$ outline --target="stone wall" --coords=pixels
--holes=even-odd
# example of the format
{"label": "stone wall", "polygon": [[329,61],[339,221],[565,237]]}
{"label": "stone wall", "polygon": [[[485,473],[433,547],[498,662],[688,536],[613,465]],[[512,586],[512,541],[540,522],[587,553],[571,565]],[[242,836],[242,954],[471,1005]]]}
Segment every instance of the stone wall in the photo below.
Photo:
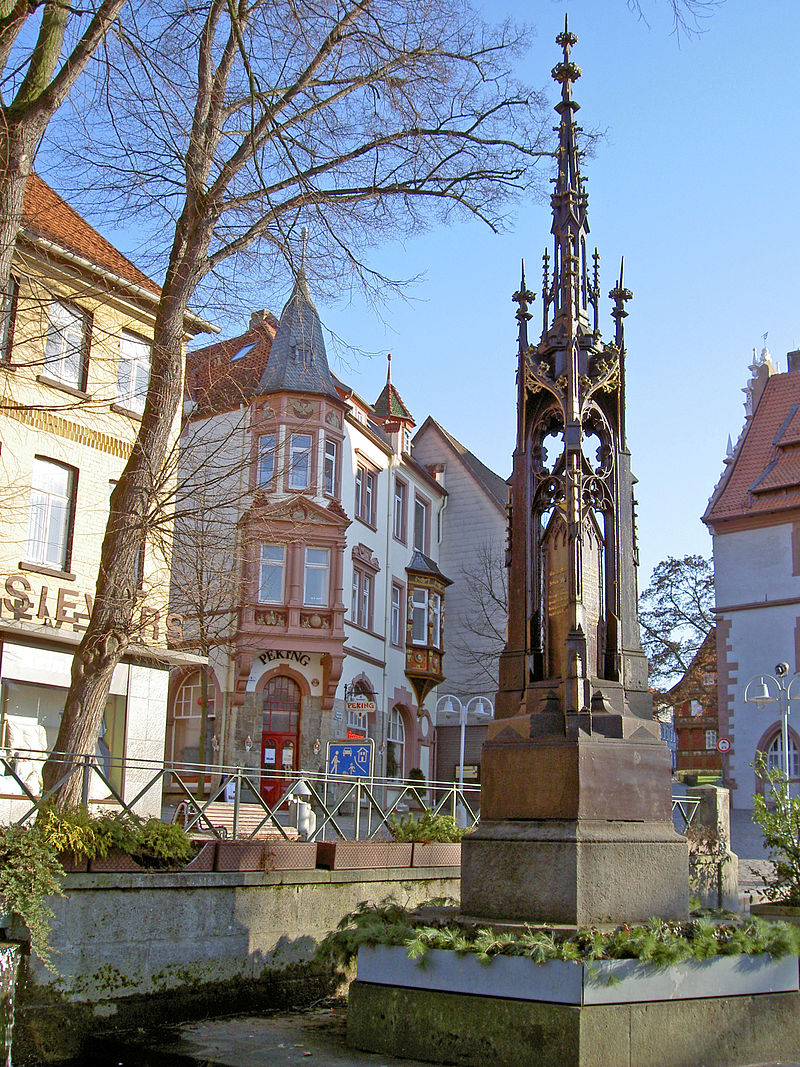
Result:
{"label": "stone wall", "polygon": [[51,942],[56,975],[50,973],[34,958],[29,957],[19,986],[14,1058],[15,1067],[31,1063],[67,1061],[78,1053],[86,1033],[176,1022],[198,1015],[223,1014],[307,1003],[331,990],[331,976],[310,964],[318,943],[359,901],[379,901],[390,895],[412,905],[438,896],[459,896],[459,869],[442,868],[433,870],[299,871],[198,874],[88,874],[67,876],[65,896],[52,902],[55,913]]}

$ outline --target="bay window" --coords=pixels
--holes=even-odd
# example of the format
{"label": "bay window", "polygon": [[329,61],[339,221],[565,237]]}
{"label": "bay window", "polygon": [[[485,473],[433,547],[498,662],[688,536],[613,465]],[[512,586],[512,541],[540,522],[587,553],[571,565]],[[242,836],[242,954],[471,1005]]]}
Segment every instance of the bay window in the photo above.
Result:
{"label": "bay window", "polygon": [[327,607],[329,598],[329,585],[330,553],[328,549],[306,548],[305,553],[304,580],[304,605],[308,606]]}
{"label": "bay window", "polygon": [[311,460],[312,438],[311,434],[305,433],[294,433],[290,438],[288,485],[290,489],[297,489],[301,490],[309,488],[311,481]]}
{"label": "bay window", "polygon": [[257,482],[258,486],[268,486],[273,482],[275,471],[276,434],[272,433],[259,436],[258,451]]}
{"label": "bay window", "polygon": [[323,492],[331,497],[337,495],[338,471],[338,445],[337,441],[326,437],[325,442],[323,465]]}
{"label": "bay window", "polygon": [[284,603],[286,552],[285,546],[273,544],[261,544],[258,598],[261,603]]}
{"label": "bay window", "polygon": [[414,645],[427,645],[428,599],[428,589],[419,587],[414,587],[411,592],[411,601],[412,627],[411,640]]}

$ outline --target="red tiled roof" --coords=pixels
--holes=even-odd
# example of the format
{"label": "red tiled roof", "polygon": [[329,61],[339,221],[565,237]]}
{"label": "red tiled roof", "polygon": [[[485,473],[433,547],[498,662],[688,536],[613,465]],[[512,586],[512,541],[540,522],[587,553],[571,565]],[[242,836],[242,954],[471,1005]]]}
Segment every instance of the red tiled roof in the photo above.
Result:
{"label": "red tiled roof", "polygon": [[[194,400],[196,405],[192,415],[204,417],[232,410],[253,398],[269,358],[277,323],[273,316],[264,322],[253,326],[245,334],[187,353],[186,370],[186,397]],[[238,359],[231,358],[249,346],[253,346]]]}
{"label": "red tiled roof", "polygon": [[46,239],[114,274],[157,295],[161,292],[160,287],[143,273],[92,227],[36,174],[31,174],[27,184],[23,207],[23,231],[31,236]]}
{"label": "red tiled roof", "polygon": [[712,525],[716,522],[800,507],[800,371],[772,375],[767,381],[762,395],[734,457],[704,515],[704,521]]}

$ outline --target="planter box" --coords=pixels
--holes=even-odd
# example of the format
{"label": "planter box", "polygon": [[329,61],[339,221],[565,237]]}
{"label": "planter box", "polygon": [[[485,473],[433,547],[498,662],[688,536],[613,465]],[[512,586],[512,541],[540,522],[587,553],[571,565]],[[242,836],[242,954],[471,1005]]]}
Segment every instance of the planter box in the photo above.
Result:
{"label": "planter box", "polygon": [[58,860],[66,873],[85,873],[88,869],[88,861],[87,857],[78,855],[72,852],[60,852],[58,855]]}
{"label": "planter box", "polygon": [[265,867],[266,871],[277,870],[300,870],[315,869],[317,861],[317,842],[309,842],[278,840],[267,840],[265,844]]}
{"label": "planter box", "polygon": [[183,868],[184,871],[191,872],[213,872],[216,856],[216,842],[210,841],[201,845],[201,846],[194,856]]}
{"label": "planter box", "polygon": [[265,851],[265,844],[264,840],[235,839],[218,841],[216,845],[216,859],[214,869],[218,871],[264,871],[266,862]]}
{"label": "planter box", "polygon": [[428,843],[414,842],[413,846],[412,867],[461,866],[461,842],[434,842]]}
{"label": "planter box", "polygon": [[406,843],[363,840],[365,841],[345,841],[327,842],[321,841],[317,843],[317,866],[330,869],[364,869],[403,868],[412,866],[412,844]]}
{"label": "planter box", "polygon": [[424,956],[424,966],[408,958],[404,947],[377,946],[359,949],[357,980],[372,984],[491,997],[574,1005],[638,1003],[798,991],[798,957],[789,956],[777,961],[766,955],[717,956],[703,961],[692,960],[662,968],[632,960],[614,960],[583,963],[551,961],[541,965],[523,957],[496,957],[487,967],[473,955],[458,956],[455,952],[432,950]]}
{"label": "planter box", "polygon": [[93,873],[134,872],[152,871],[153,868],[145,867],[140,864],[128,854],[116,849],[111,849],[106,857],[95,856],[89,860],[88,870]]}

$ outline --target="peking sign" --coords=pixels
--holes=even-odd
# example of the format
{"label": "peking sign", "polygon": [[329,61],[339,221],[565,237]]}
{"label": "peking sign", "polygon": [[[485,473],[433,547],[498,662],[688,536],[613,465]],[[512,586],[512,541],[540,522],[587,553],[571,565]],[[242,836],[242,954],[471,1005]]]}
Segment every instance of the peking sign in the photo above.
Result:
{"label": "peking sign", "polygon": [[[91,593],[68,586],[50,586],[42,584],[35,588],[24,574],[13,574],[5,577],[0,594],[0,617],[35,623],[58,630],[67,629],[76,632],[85,631],[93,608],[94,598]],[[157,641],[167,639],[178,641],[183,639],[183,617],[179,614],[161,612],[142,606],[135,621],[135,639]]]}

